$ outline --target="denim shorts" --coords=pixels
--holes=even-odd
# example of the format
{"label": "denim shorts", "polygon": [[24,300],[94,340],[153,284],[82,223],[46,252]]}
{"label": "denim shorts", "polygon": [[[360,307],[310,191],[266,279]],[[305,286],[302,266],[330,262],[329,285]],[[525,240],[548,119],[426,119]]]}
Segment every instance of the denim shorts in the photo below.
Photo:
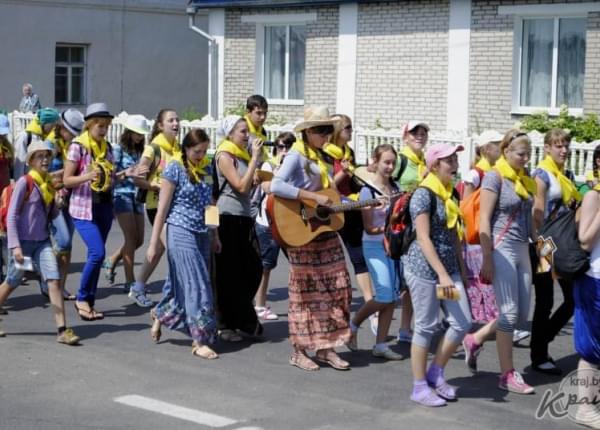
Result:
{"label": "denim shorts", "polygon": [[255,224],[255,228],[261,252],[262,267],[266,269],[273,269],[277,266],[277,262],[280,248],[277,242],[273,239],[270,227],[261,225],[262,224]]}
{"label": "denim shorts", "polygon": [[126,213],[143,214],[144,208],[143,203],[137,202],[135,198],[135,194],[118,194],[113,197],[114,209],[114,213],[117,214],[122,213]]}
{"label": "denim shorts", "polygon": [[362,245],[358,246],[351,246],[349,242],[343,241],[345,246],[350,260],[352,264],[355,274],[356,275],[364,273],[368,273],[369,270],[363,254],[363,249]]}
{"label": "denim shorts", "polygon": [[369,271],[372,280],[375,293],[374,300],[379,303],[394,303],[398,296],[398,292],[400,284],[399,275],[394,260],[388,257],[380,240],[363,240],[363,252]]}
{"label": "denim shorts", "polygon": [[[41,241],[33,241],[23,240],[20,242],[23,256],[28,256],[32,258],[34,268],[40,275],[44,281],[59,280],[60,278],[57,262],[50,240],[48,239]],[[10,254],[6,281],[12,290],[19,286],[24,275],[24,271],[20,270],[15,267],[15,261],[11,250],[8,250]]]}
{"label": "denim shorts", "polygon": [[68,212],[68,207],[59,211],[59,215],[50,222],[49,227],[56,254],[66,253],[70,252],[72,248],[72,241],[75,228],[71,217]]}

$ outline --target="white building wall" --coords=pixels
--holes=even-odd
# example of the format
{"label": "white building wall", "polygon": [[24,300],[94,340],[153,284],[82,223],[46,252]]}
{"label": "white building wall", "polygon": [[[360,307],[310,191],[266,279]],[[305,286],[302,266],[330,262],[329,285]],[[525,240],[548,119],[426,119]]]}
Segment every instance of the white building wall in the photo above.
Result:
{"label": "white building wall", "polygon": [[[16,108],[22,95],[21,88],[24,82],[32,83],[44,106],[54,105],[54,83],[55,47],[57,43],[87,44],[86,83],[86,102],[105,101],[113,112],[124,111],[141,113],[152,118],[161,107],[172,107],[180,111],[192,107],[202,113],[206,113],[206,84],[207,42],[188,29],[185,11],[187,0],[64,0],[60,1],[40,0],[30,3],[13,0],[0,0],[0,39],[3,43],[0,73],[2,80],[0,87],[0,108],[11,110]],[[207,29],[207,16],[197,16],[197,26]]]}

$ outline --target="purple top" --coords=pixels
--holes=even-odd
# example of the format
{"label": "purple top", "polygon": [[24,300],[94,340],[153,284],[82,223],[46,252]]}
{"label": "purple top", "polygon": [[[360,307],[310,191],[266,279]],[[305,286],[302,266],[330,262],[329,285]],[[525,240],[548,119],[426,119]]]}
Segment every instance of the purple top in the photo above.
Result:
{"label": "purple top", "polygon": [[[25,202],[25,198],[27,191],[27,181],[24,175],[16,183],[11,198],[7,219],[7,232],[8,248],[11,249],[21,246],[20,240],[41,241],[45,240],[49,238],[48,224],[48,213],[37,185],[34,184],[32,191],[27,200]],[[54,204],[52,207],[52,217],[56,216],[56,210]]]}
{"label": "purple top", "polygon": [[[322,188],[320,172],[319,168],[316,162],[309,160],[303,155],[292,149],[285,157],[281,166],[272,180],[271,187],[272,193],[280,197],[291,199],[297,199],[300,188],[311,191],[320,191]],[[311,174],[307,174],[307,169]]]}

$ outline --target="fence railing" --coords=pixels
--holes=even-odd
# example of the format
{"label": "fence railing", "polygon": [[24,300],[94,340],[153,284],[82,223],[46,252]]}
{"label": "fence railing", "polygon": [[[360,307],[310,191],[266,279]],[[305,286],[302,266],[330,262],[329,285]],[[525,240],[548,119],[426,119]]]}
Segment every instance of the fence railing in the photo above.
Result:
{"label": "fence railing", "polygon": [[[353,145],[358,164],[366,164],[372,151],[377,145],[385,143],[391,144],[398,150],[403,146],[401,130],[370,129],[357,127],[353,131]],[[453,131],[439,132],[432,131],[429,136],[429,144],[437,143],[462,144],[466,150],[459,154],[460,174],[466,173],[470,167],[475,151],[476,136],[468,136]],[[572,142],[567,166],[573,171],[578,181],[583,181],[586,172],[592,169],[593,163],[593,151],[600,141],[595,141],[590,143]],[[180,141],[191,129],[200,128],[205,129],[211,140],[209,150],[210,154],[215,151],[218,128],[220,121],[206,117],[199,120],[188,121],[183,119],[180,124]],[[543,134],[533,131],[528,134],[532,142],[532,152],[529,164],[530,168],[537,165],[544,157],[543,144]],[[12,140],[28,125],[34,114],[24,114],[16,111],[8,114],[11,125]],[[117,144],[124,128],[123,124],[128,115],[125,111],[114,118],[109,129],[107,138],[110,143]],[[274,140],[281,132],[293,131],[294,124],[267,126],[268,140]],[[148,120],[149,124],[153,125],[154,120]]]}

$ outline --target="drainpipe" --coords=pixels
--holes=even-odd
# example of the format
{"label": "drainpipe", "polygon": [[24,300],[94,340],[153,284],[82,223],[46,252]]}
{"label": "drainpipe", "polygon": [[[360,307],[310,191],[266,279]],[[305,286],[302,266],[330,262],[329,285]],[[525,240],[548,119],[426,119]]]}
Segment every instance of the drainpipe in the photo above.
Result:
{"label": "drainpipe", "polygon": [[189,29],[200,35],[208,41],[208,48],[209,52],[208,59],[208,107],[207,111],[210,116],[216,119],[217,115],[214,105],[214,98],[216,101],[217,95],[215,91],[214,92],[213,79],[216,84],[216,73],[214,73],[214,67],[212,66],[217,64],[216,54],[217,56],[217,44],[216,39],[195,25],[195,17],[199,8],[192,6],[186,8],[186,12],[188,15],[188,25]]}

